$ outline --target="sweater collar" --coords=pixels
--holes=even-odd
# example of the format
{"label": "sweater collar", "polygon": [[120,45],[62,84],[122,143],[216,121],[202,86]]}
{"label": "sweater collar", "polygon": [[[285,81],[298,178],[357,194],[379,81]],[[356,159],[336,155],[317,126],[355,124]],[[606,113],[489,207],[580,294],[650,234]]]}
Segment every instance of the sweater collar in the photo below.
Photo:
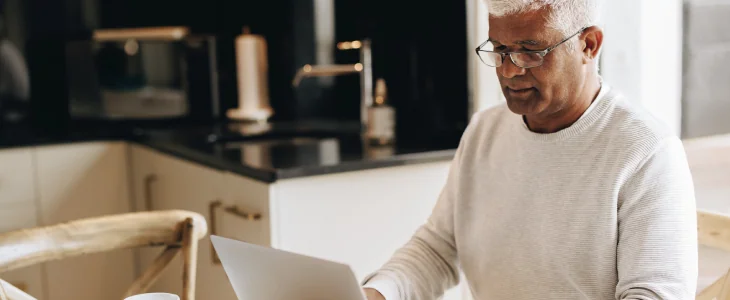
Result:
{"label": "sweater collar", "polygon": [[612,101],[617,95],[609,85],[602,83],[600,90],[598,95],[588,108],[574,124],[566,128],[554,133],[537,133],[530,130],[527,125],[524,116],[520,115],[516,118],[519,122],[518,130],[520,135],[530,140],[543,141],[556,141],[565,139],[578,134],[587,128],[603,115],[603,114],[610,106],[613,101]]}

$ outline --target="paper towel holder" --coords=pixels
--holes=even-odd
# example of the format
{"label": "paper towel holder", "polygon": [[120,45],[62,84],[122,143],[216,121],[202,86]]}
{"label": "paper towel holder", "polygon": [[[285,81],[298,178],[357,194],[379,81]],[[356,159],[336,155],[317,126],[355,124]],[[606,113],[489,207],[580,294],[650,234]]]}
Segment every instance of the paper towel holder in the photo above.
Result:
{"label": "paper towel holder", "polygon": [[[229,109],[226,114],[229,119],[239,121],[265,123],[274,113],[269,103],[268,82],[268,63],[266,55],[267,46],[264,38],[260,35],[252,34],[249,26],[243,26],[243,33],[236,38],[236,55],[238,78],[238,107]],[[249,74],[244,75],[247,71],[243,69],[250,66],[251,64],[255,65],[255,75]],[[246,96],[245,88],[249,88],[255,91],[253,96],[251,95]],[[255,83],[245,82],[252,79]],[[249,64],[245,65],[244,61]]]}

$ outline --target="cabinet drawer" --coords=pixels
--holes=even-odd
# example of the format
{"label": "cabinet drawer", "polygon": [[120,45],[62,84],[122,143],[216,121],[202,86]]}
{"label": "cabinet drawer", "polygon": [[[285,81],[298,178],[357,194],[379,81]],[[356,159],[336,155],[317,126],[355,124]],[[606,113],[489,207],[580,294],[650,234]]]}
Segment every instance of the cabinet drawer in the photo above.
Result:
{"label": "cabinet drawer", "polygon": [[[251,206],[241,204],[241,201],[233,201],[231,202],[222,202],[217,212],[212,213],[217,217],[211,218],[211,228],[215,228],[215,230],[211,230],[211,234],[217,235],[262,246],[270,246],[269,220],[271,220],[266,212],[262,213]],[[233,202],[233,206],[228,204]],[[256,215],[255,219],[252,215]]]}
{"label": "cabinet drawer", "polygon": [[263,246],[271,246],[271,223],[269,205],[269,185],[262,183],[234,174],[226,174],[224,182],[226,183],[226,189],[223,202],[225,203],[227,212],[221,213],[223,215],[219,220],[215,220],[219,229],[217,234],[238,240]]}
{"label": "cabinet drawer", "polygon": [[35,198],[33,168],[33,163],[32,150],[28,149],[13,149],[11,150],[4,150],[0,151],[0,207],[10,203],[32,203]]}

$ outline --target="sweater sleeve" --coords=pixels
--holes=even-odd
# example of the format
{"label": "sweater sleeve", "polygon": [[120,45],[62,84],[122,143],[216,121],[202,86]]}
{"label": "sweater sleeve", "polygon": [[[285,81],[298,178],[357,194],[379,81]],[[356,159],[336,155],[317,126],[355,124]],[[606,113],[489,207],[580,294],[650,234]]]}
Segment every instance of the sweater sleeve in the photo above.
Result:
{"label": "sweater sleeve", "polygon": [[698,263],[696,221],[696,207],[693,183],[682,143],[678,138],[673,137],[664,141],[644,162],[627,181],[619,196],[618,219],[618,237],[617,259],[619,280],[616,292],[616,299],[633,300],[657,300],[661,299],[686,300],[695,299]]}
{"label": "sweater sleeve", "polygon": [[460,167],[465,138],[468,134],[468,128],[452,162],[446,182],[428,220],[421,226],[404,246],[397,250],[388,262],[377,271],[366,277],[364,281],[364,287],[377,289],[387,300],[425,300],[438,299],[450,288],[459,283],[459,269],[457,265],[457,252],[454,235],[454,211],[453,206],[459,190],[458,185],[460,173]]}

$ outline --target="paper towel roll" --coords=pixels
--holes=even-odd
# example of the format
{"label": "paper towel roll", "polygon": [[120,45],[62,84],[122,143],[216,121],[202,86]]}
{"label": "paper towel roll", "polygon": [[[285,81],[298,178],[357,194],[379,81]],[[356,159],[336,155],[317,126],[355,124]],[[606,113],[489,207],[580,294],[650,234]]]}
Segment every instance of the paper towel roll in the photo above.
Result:
{"label": "paper towel roll", "polygon": [[244,33],[236,38],[235,42],[238,84],[238,108],[229,110],[227,116],[232,119],[251,121],[264,121],[270,117],[273,113],[269,103],[268,78],[267,46],[264,38],[259,35],[250,34],[248,28],[244,28]]}

